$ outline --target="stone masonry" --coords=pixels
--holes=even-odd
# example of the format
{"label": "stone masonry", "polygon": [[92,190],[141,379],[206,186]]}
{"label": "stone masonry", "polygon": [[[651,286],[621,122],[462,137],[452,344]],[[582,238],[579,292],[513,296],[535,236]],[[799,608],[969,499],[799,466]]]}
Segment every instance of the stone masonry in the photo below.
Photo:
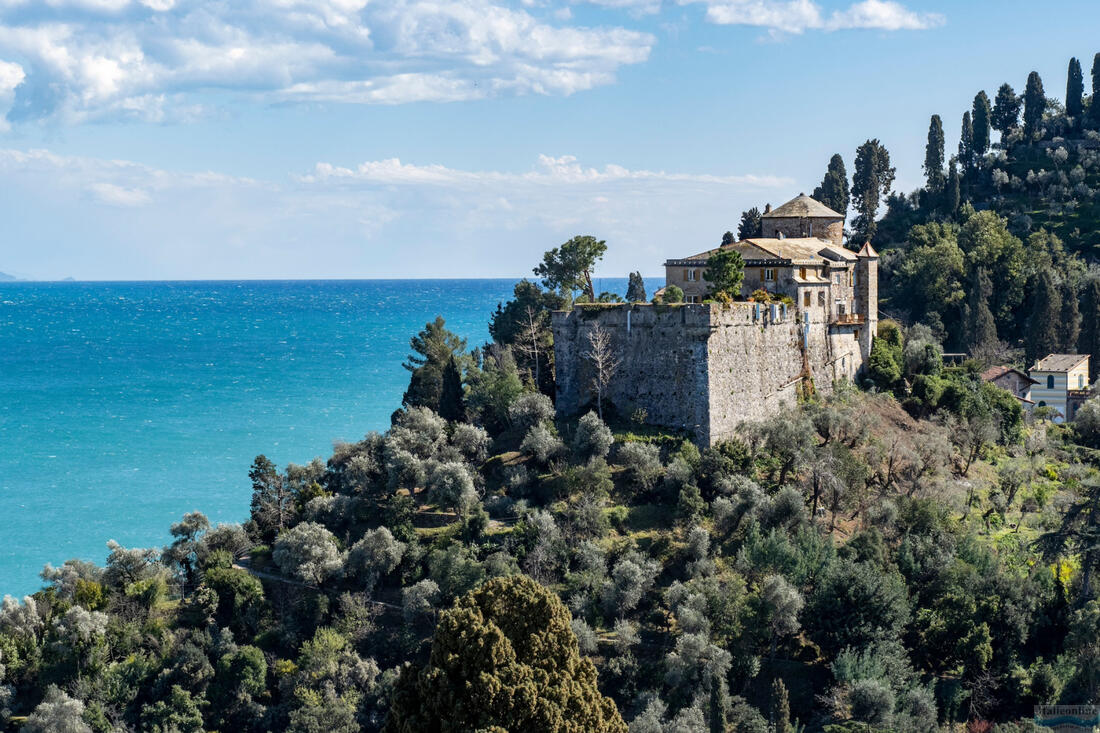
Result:
{"label": "stone masonry", "polygon": [[562,415],[576,414],[594,405],[591,362],[585,355],[589,347],[589,335],[597,325],[611,336],[612,350],[622,361],[603,398],[625,416],[642,407],[650,424],[690,431],[700,445],[708,445],[732,437],[741,422],[768,417],[786,404],[795,404],[800,384],[829,392],[835,379],[853,379],[866,361],[855,328],[814,322],[794,308],[745,302],[727,304],[686,304],[672,307],[637,304],[580,306],[553,314],[557,384],[557,409]]}

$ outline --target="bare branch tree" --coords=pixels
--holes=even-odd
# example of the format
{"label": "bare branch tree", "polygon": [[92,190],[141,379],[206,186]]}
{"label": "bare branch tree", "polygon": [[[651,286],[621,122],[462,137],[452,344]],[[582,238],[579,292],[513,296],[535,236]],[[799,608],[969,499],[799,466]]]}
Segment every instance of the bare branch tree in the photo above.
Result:
{"label": "bare branch tree", "polygon": [[538,389],[540,383],[540,341],[542,337],[542,313],[527,305],[516,339],[516,347],[522,354],[534,363],[534,383]]}
{"label": "bare branch tree", "polygon": [[597,400],[597,410],[601,420],[603,419],[602,404],[602,397],[622,362],[620,358],[613,352],[610,333],[604,329],[597,323],[589,333],[588,338],[589,348],[581,355],[592,364],[593,370],[592,384],[596,392]]}

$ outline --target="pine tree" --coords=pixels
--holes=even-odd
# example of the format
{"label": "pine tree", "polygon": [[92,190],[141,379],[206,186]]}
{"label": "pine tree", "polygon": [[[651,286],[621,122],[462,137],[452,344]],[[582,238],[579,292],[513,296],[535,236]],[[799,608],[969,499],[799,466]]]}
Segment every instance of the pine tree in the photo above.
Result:
{"label": "pine tree", "polygon": [[441,417],[452,422],[466,422],[466,413],[464,395],[461,374],[455,358],[452,354],[442,373],[441,393],[438,412]]}
{"label": "pine tree", "polygon": [[1067,283],[1063,288],[1061,309],[1059,321],[1061,350],[1064,353],[1077,353],[1077,347],[1081,331],[1081,317],[1079,306],[1078,296],[1071,284]]}
{"label": "pine tree", "polygon": [[945,157],[945,140],[941,118],[937,115],[932,115],[928,132],[924,169],[927,181],[927,190],[934,193],[942,191],[945,182],[943,169]]}
{"label": "pine tree", "polygon": [[727,246],[734,243],[736,241],[734,236],[731,231],[727,231],[723,234],[721,242],[721,246]]}
{"label": "pine tree", "polygon": [[830,160],[822,183],[814,190],[812,198],[822,203],[845,217],[849,203],[850,195],[845,166],[841,154],[834,154]]}
{"label": "pine tree", "polygon": [[992,285],[986,268],[978,268],[975,273],[975,280],[970,291],[970,298],[967,309],[969,317],[967,325],[967,337],[968,345],[972,353],[987,347],[996,342],[997,338],[997,330],[995,321],[989,306],[989,299],[992,294]]}
{"label": "pine tree", "polygon": [[1033,294],[1033,305],[1028,319],[1025,343],[1026,360],[1029,366],[1042,358],[1059,350],[1059,335],[1057,325],[1061,310],[1061,299],[1050,271],[1043,271],[1039,276]]}
{"label": "pine tree", "polygon": [[973,113],[972,117],[973,127],[973,149],[976,160],[978,164],[989,150],[991,137],[991,125],[992,113],[989,98],[984,90],[976,95],[973,102]]}
{"label": "pine tree", "polygon": [[1067,78],[1067,88],[1065,106],[1067,115],[1074,118],[1076,123],[1080,124],[1080,118],[1083,108],[1083,75],[1081,65],[1078,59],[1074,57],[1069,62]]}
{"label": "pine tree", "polygon": [[789,697],[787,689],[781,678],[776,678],[772,687],[772,728],[775,733],[791,733],[792,728],[790,718]]}
{"label": "pine tree", "polygon": [[402,366],[411,372],[410,384],[402,398],[402,405],[408,407],[422,406],[438,411],[443,387],[443,372],[449,360],[465,350],[466,341],[446,329],[444,319],[438,316],[435,320],[426,324],[424,329],[409,341],[412,352]]}
{"label": "pine tree", "polygon": [[1090,383],[1095,382],[1100,376],[1100,279],[1092,278],[1086,283],[1082,297],[1082,328],[1078,342],[1080,353],[1090,355]]}
{"label": "pine tree", "polygon": [[755,237],[760,237],[762,233],[762,215],[760,211],[756,206],[742,213],[738,229],[738,239],[742,240]]}
{"label": "pine tree", "polygon": [[852,200],[858,215],[853,224],[856,233],[854,239],[858,243],[868,242],[873,238],[877,225],[875,220],[881,198],[889,194],[897,170],[891,166],[889,153],[877,139],[867,141],[857,149],[852,189]]}
{"label": "pine tree", "polygon": [[1091,69],[1092,93],[1086,119],[1089,129],[1100,129],[1100,53],[1096,53]]}
{"label": "pine tree", "polygon": [[1046,109],[1047,102],[1041,78],[1037,72],[1033,71],[1028,76],[1024,97],[1024,133],[1029,142],[1041,130],[1043,115]]}
{"label": "pine tree", "polygon": [[999,88],[992,112],[991,120],[992,126],[1004,136],[1011,134],[1018,126],[1020,110],[1020,100],[1010,85],[1006,83]]}
{"label": "pine tree", "polygon": [[627,302],[633,303],[646,301],[646,293],[643,279],[640,272],[630,272],[626,298]]}
{"label": "pine tree", "polygon": [[970,172],[974,167],[976,159],[974,143],[974,130],[972,122],[971,113],[967,111],[963,114],[958,152],[958,160],[962,167],[964,172]]}

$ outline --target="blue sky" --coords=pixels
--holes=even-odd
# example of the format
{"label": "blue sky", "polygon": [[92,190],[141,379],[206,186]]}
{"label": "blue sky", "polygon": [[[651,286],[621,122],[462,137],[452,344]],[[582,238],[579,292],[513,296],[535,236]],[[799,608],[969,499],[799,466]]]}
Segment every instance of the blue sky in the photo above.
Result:
{"label": "blue sky", "polygon": [[748,206],[781,202],[817,184],[832,153],[841,152],[851,172],[855,147],[872,136],[884,141],[898,169],[898,188],[917,186],[929,115],[941,113],[953,150],[962,114],[979,88],[992,94],[1004,80],[1021,90],[1028,71],[1039,70],[1049,95],[1063,97],[1068,57],[1080,56],[1087,72],[1099,47],[1100,3],[854,0],[322,0],[0,0],[0,268],[32,278],[129,279],[292,277],[456,277],[525,275],[544,250],[579,232],[609,240],[602,274],[657,273],[664,258],[712,245]]}

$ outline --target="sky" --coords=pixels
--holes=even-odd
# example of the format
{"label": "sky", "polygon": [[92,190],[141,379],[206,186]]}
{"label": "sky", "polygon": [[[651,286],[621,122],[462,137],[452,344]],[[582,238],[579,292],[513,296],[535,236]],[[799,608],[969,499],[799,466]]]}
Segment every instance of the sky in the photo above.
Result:
{"label": "sky", "polygon": [[819,184],[831,154],[841,153],[851,174],[857,145],[876,137],[890,150],[901,191],[918,186],[930,114],[943,115],[949,151],[956,148],[961,115],[981,88],[991,95],[1006,80],[1020,92],[1031,69],[1041,73],[1049,96],[1064,97],[1067,60],[1079,56],[1087,73],[1099,45],[1100,3],[1005,0],[215,0],[0,0],[0,270],[27,279],[144,279],[512,277],[528,274],[543,252],[577,234],[591,234],[609,242],[600,275],[658,274],[665,259],[713,246],[748,207],[781,203]]}

